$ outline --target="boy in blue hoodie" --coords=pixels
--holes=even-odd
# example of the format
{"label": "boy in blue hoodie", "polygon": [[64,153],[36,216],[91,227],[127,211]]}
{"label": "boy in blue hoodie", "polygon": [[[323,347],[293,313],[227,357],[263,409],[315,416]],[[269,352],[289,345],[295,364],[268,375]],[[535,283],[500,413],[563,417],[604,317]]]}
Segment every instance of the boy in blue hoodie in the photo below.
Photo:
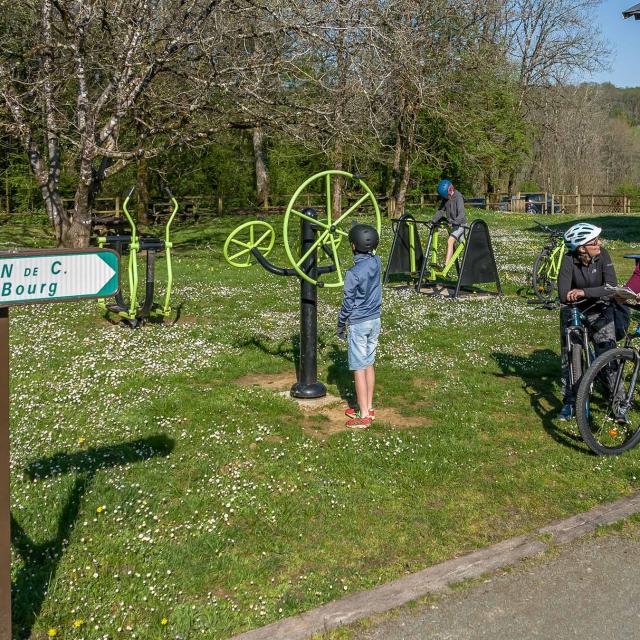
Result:
{"label": "boy in blue hoodie", "polygon": [[348,418],[345,426],[355,429],[367,429],[375,417],[373,406],[373,398],[375,382],[374,362],[381,322],[382,289],[381,284],[381,267],[380,258],[373,253],[378,246],[379,236],[375,228],[369,225],[357,224],[350,229],[349,238],[354,256],[354,266],[345,273],[343,302],[339,315],[336,335],[342,339],[347,340],[347,322],[349,323],[348,340],[348,357],[349,367],[354,373],[355,388],[359,411],[350,408],[345,412]]}

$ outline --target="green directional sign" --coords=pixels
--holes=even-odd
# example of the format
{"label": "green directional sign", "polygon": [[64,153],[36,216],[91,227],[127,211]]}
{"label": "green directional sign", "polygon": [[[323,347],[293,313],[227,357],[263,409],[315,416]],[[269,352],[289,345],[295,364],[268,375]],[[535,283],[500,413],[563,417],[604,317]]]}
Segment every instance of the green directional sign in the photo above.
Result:
{"label": "green directional sign", "polygon": [[10,523],[9,387],[9,306],[23,304],[72,301],[85,298],[112,297],[119,292],[119,255],[114,251],[107,249],[90,249],[86,250],[54,250],[0,251],[0,640],[9,640],[11,636],[11,558]]}
{"label": "green directional sign", "polygon": [[85,298],[101,298],[114,296],[119,291],[119,257],[116,252],[108,249],[91,249],[89,250],[68,250],[0,252],[0,306],[19,304],[68,301]]}

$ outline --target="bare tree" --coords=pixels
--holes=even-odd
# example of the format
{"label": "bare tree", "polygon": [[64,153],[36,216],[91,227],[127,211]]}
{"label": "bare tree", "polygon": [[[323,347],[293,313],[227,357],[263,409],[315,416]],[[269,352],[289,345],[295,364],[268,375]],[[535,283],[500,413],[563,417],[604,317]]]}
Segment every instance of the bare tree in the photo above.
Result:
{"label": "bare tree", "polygon": [[638,159],[640,155],[640,138],[634,135],[633,128],[624,120],[610,117],[611,106],[609,97],[600,86],[585,84],[577,86],[558,87],[541,89],[535,101],[537,106],[531,116],[537,131],[532,160],[527,168],[526,177],[544,188],[558,192],[573,193],[576,188],[582,193],[609,193],[617,186],[626,182],[631,183],[638,178]]}
{"label": "bare tree", "polygon": [[[18,5],[2,0],[5,30],[0,47],[0,96],[12,118],[7,126],[11,134],[20,139],[27,153],[60,245],[84,246],[88,243],[93,203],[104,180],[134,161],[157,154],[171,146],[205,141],[223,126],[245,126],[240,96],[252,100],[252,86],[238,86],[248,75],[245,67],[266,68],[265,60],[258,60],[247,44],[261,35],[259,28],[269,28],[270,11],[247,2],[223,0],[28,0]],[[78,177],[73,206],[65,209],[60,190],[60,178],[64,167],[74,167]]]}
{"label": "bare tree", "polygon": [[[309,149],[310,153],[324,155],[330,167],[337,169],[351,169],[355,154],[362,158],[367,155],[367,141],[375,137],[371,130],[382,84],[381,77],[385,72],[381,57],[375,55],[376,32],[381,4],[373,0],[311,0],[304,3],[280,4],[278,18],[279,24],[287,24],[288,33],[293,34],[286,55],[277,64],[279,83],[275,83],[272,76],[270,86],[262,85],[262,98],[271,100],[272,106],[268,115],[261,115],[270,125]],[[339,215],[342,197],[340,180],[336,180],[333,186],[332,212]]]}
{"label": "bare tree", "polygon": [[517,68],[518,80],[521,90],[521,100],[525,101],[531,94],[530,89],[537,87],[561,84],[576,78],[576,73],[597,71],[606,64],[609,51],[601,37],[593,11],[603,0],[507,0],[506,9],[505,35],[508,42],[509,52]]}
{"label": "bare tree", "polygon": [[499,64],[502,51],[492,36],[500,31],[495,28],[490,32],[487,26],[500,21],[501,3],[490,0],[483,2],[470,2],[463,0],[451,2],[438,1],[427,3],[411,0],[402,0],[389,6],[385,16],[379,49],[383,53],[389,74],[386,79],[384,93],[389,97],[387,106],[393,133],[389,143],[392,163],[390,190],[390,209],[396,216],[403,213],[413,165],[418,159],[440,164],[442,160],[433,144],[433,133],[428,126],[437,121],[443,134],[457,132],[462,136],[467,118],[464,112],[466,101],[464,97],[469,78],[482,73],[491,65]]}

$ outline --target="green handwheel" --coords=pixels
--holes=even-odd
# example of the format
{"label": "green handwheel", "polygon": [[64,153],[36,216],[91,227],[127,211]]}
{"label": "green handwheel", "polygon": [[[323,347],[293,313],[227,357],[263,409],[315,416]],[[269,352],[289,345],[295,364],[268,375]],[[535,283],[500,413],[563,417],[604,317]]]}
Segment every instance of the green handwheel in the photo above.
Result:
{"label": "green handwheel", "polygon": [[255,248],[259,250],[261,254],[265,256],[269,254],[273,247],[275,242],[275,233],[273,227],[267,222],[257,220],[244,223],[240,225],[230,233],[225,242],[223,249],[223,254],[228,263],[234,267],[243,268],[249,267],[253,265],[251,249]]}
{"label": "green handwheel", "polygon": [[[350,217],[362,213],[365,205],[371,205],[374,213],[374,224],[379,234],[381,230],[381,214],[375,195],[362,179],[348,172],[337,170],[327,170],[314,175],[301,184],[292,197],[286,209],[283,226],[284,246],[286,255],[296,273],[302,278],[312,284],[327,287],[341,287],[344,282],[343,269],[338,251],[342,238],[347,238],[350,225]],[[317,239],[307,250],[304,255],[297,255],[295,244],[288,237],[293,218],[309,220],[317,227]],[[330,280],[315,280],[303,271],[301,267],[313,251],[322,251],[325,246],[335,267],[335,271],[329,275]],[[345,191],[356,192],[358,196],[356,202],[334,220],[332,213],[332,180],[337,177],[344,178],[347,187]],[[304,213],[303,208],[299,203],[306,189],[316,181],[323,183],[324,210],[316,219]]]}

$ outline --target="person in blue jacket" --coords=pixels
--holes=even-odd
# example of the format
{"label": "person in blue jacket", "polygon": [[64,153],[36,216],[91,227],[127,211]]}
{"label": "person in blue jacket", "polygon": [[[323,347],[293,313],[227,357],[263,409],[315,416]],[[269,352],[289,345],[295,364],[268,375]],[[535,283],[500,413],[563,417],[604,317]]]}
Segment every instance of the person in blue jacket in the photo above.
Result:
{"label": "person in blue jacket", "polygon": [[336,333],[339,338],[347,341],[347,321],[349,325],[348,334],[348,358],[349,368],[353,371],[357,401],[359,410],[350,408],[345,412],[348,418],[346,426],[353,429],[367,429],[375,417],[373,402],[375,379],[374,363],[381,323],[382,290],[381,283],[381,265],[380,258],[373,254],[379,243],[379,235],[374,227],[364,224],[356,224],[350,229],[349,238],[354,256],[354,266],[345,272],[343,301],[339,314]]}

